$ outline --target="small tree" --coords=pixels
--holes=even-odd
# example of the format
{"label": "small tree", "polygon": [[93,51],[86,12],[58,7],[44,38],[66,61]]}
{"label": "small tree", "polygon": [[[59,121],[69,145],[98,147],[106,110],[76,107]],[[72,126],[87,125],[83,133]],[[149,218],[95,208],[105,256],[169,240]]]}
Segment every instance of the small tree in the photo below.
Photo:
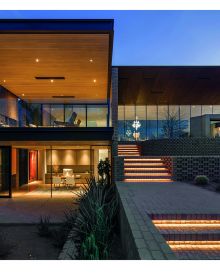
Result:
{"label": "small tree", "polygon": [[110,178],[111,166],[108,158],[107,157],[104,161],[102,160],[101,159],[98,165],[98,174],[100,175],[102,183],[106,178],[107,184],[108,185],[110,185]]}
{"label": "small tree", "polygon": [[179,117],[177,113],[178,112],[169,112],[167,109],[167,112],[165,116],[165,120],[163,122],[163,126],[162,128],[163,134],[165,137],[166,138],[174,138],[178,136],[179,134]]}

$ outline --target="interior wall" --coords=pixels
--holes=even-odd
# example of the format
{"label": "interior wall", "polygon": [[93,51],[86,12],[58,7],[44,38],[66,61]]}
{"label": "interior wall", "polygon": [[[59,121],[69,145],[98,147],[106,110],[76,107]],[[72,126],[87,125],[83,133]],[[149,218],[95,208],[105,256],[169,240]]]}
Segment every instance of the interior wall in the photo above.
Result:
{"label": "interior wall", "polygon": [[45,176],[45,166],[44,168],[45,160],[45,151],[43,150],[39,150],[38,153],[38,180],[43,180],[44,182]]}
{"label": "interior wall", "polygon": [[[69,150],[71,149],[65,150],[66,149],[63,150],[60,149],[56,150],[52,150],[52,165],[90,165],[90,150]],[[47,150],[46,153],[46,159],[47,165],[51,165],[51,154],[50,150]]]}

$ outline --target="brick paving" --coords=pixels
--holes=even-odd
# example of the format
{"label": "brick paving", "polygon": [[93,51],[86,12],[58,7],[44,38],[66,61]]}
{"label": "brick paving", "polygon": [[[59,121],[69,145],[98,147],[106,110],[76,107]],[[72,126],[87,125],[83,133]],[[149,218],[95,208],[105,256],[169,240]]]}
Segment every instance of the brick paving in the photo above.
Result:
{"label": "brick paving", "polygon": [[[133,183],[117,182],[117,186],[126,196],[128,201],[134,205],[142,216],[160,219],[208,219],[206,220],[215,219],[220,220],[220,194],[213,192],[185,183],[178,182],[162,183]],[[220,229],[196,229],[184,230],[177,229],[167,230],[159,230],[160,232],[166,240],[220,240]],[[220,259],[220,250],[216,250],[192,250],[174,251],[175,255],[178,259],[183,259],[188,260],[192,259],[203,260],[216,260]]]}
{"label": "brick paving", "polygon": [[220,194],[203,189],[196,186],[181,182],[155,183],[135,183],[117,182],[117,186],[121,188],[125,189],[127,194],[141,212],[147,214],[220,214]]}

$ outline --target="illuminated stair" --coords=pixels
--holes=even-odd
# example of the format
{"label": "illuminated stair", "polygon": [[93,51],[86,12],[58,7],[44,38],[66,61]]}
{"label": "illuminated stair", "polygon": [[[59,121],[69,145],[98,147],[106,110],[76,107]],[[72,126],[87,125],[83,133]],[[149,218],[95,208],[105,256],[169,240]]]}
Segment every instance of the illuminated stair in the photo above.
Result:
{"label": "illuminated stair", "polygon": [[118,156],[140,156],[140,151],[138,145],[134,145],[130,144],[132,145],[118,145]]}
{"label": "illuminated stair", "polygon": [[187,215],[188,217],[181,217],[181,215],[176,219],[169,216],[165,217],[165,215],[157,215],[160,217],[152,217],[152,221],[158,229],[165,239],[167,243],[179,258],[184,259],[195,259],[203,258],[201,259],[211,258],[220,259],[220,216],[217,217],[203,214],[201,215],[192,215],[194,217],[189,217],[191,215]]}
{"label": "illuminated stair", "polygon": [[124,181],[129,182],[171,182],[171,175],[160,157],[149,157],[141,156],[140,149],[137,145],[130,145],[118,145],[118,155],[124,157]]}

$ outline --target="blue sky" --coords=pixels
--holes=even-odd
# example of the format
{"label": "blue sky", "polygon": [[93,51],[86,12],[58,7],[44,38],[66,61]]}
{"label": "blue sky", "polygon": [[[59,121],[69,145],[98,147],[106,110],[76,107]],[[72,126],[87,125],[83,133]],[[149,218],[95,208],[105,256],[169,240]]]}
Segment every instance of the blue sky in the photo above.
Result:
{"label": "blue sky", "polygon": [[0,11],[0,18],[80,18],[84,19],[89,18],[113,18],[115,21],[115,27],[113,61],[113,65],[220,65],[220,11]]}

